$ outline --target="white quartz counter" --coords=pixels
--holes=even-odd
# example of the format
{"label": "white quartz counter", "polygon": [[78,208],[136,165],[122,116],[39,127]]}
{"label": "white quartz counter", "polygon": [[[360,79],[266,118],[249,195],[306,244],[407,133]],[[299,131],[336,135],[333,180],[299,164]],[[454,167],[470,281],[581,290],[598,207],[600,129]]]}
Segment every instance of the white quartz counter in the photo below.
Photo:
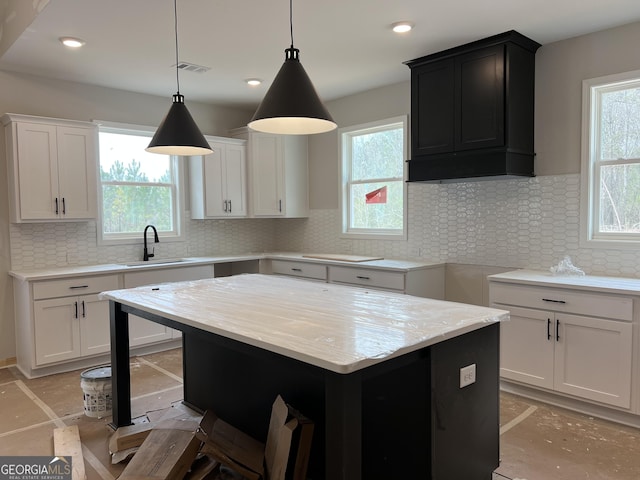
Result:
{"label": "white quartz counter", "polygon": [[272,259],[292,260],[326,264],[347,265],[388,270],[405,271],[436,267],[444,264],[425,261],[424,262],[405,260],[386,259],[360,262],[353,262],[312,258],[306,257],[304,253],[284,253],[261,253],[224,256],[196,257],[182,258],[172,262],[171,259],[155,259],[148,262],[126,262],[110,264],[78,266],[56,267],[28,270],[13,270],[8,273],[13,277],[23,281],[30,281],[61,278],[90,275],[99,275],[113,273],[123,273],[148,269],[177,268],[186,266],[247,261],[253,260]]}
{"label": "white quartz counter", "polygon": [[619,277],[598,276],[586,275],[582,276],[566,275],[554,275],[549,272],[542,271],[526,270],[522,269],[488,276],[489,281],[525,284],[556,288],[569,287],[573,289],[595,291],[606,293],[636,294],[640,293],[640,279]]}
{"label": "white quartz counter", "polygon": [[337,373],[349,373],[366,367],[480,328],[490,323],[508,319],[508,312],[502,310],[345,286],[312,282],[293,278],[258,274],[246,274],[235,276],[103,292],[101,298],[113,300],[203,330],[284,355]]}
{"label": "white quartz counter", "polygon": [[8,273],[13,277],[23,281],[30,281],[61,278],[80,276],[130,272],[151,269],[174,268],[196,265],[203,265],[219,263],[237,262],[249,260],[258,260],[264,257],[262,254],[249,254],[245,255],[226,256],[216,257],[193,257],[177,259],[159,259],[146,262],[125,262],[113,264],[88,265],[84,266],[52,267],[51,268],[27,270],[13,270]]}

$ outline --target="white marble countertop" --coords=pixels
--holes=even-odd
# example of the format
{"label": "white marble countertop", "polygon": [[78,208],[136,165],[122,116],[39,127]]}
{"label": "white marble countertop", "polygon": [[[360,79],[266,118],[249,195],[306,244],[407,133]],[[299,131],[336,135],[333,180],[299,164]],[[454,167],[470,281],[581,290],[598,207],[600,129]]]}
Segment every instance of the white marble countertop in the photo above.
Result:
{"label": "white marble countertop", "polygon": [[13,277],[23,281],[32,281],[90,275],[98,275],[114,273],[123,273],[147,269],[177,268],[193,265],[201,265],[265,259],[276,259],[300,261],[315,263],[351,266],[363,268],[372,268],[388,270],[403,271],[436,267],[444,264],[425,261],[387,259],[359,262],[354,262],[309,258],[305,257],[306,253],[284,252],[276,252],[272,253],[255,253],[221,256],[192,257],[177,259],[165,259],[159,258],[147,262],[137,261],[95,265],[56,267],[25,270],[13,270],[8,273]]}
{"label": "white marble countertop", "polygon": [[570,288],[580,290],[598,291],[607,293],[636,294],[640,294],[640,279],[632,278],[586,275],[582,276],[574,275],[554,275],[550,272],[523,269],[488,276],[489,281],[512,283],[560,288]]}
{"label": "white marble countertop", "polygon": [[346,374],[480,328],[488,324],[508,319],[508,311],[430,299],[382,291],[371,291],[349,286],[319,283],[294,278],[257,274],[244,274],[235,276],[103,292],[100,297],[135,307],[187,325],[277,353],[338,373]]}

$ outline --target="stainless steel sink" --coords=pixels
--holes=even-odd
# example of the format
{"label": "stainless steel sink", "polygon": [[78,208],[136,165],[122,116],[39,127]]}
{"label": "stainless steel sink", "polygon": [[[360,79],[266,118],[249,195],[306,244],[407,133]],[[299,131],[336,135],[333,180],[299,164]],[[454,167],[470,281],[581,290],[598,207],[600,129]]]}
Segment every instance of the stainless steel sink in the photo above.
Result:
{"label": "stainless steel sink", "polygon": [[137,261],[120,264],[120,265],[128,267],[134,267],[150,265],[172,264],[185,262],[190,260],[186,258],[174,258],[172,259],[162,259],[143,261]]}

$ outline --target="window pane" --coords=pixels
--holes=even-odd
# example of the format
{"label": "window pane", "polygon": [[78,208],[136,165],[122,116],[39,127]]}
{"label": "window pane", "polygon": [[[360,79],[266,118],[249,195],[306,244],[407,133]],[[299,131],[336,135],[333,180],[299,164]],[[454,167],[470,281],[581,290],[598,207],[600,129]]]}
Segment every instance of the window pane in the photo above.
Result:
{"label": "window pane", "polygon": [[[351,223],[350,228],[362,229],[366,228],[371,229],[403,229],[403,181],[396,182],[387,182],[383,183],[379,182],[351,185],[350,197],[351,203]],[[366,203],[367,195],[386,186],[386,203]]]}
{"label": "window pane", "polygon": [[621,90],[601,93],[600,146],[600,156],[602,160],[610,160],[636,158],[640,158],[640,88],[630,88]]}
{"label": "window pane", "polygon": [[599,232],[640,233],[640,164],[631,164],[629,165],[610,165],[601,167]]}
{"label": "window pane", "polygon": [[403,174],[403,129],[399,127],[391,130],[359,135],[352,137],[352,180],[359,180],[377,178],[401,178]]}
{"label": "window pane", "polygon": [[145,149],[150,141],[150,137],[100,132],[100,172],[102,181],[113,180],[139,182],[170,182],[170,157],[166,155],[160,155],[146,152]]}
{"label": "window pane", "polygon": [[116,233],[141,233],[147,224],[153,224],[160,231],[172,231],[174,227],[171,194],[171,186],[143,186],[103,185],[103,230],[105,234]]}

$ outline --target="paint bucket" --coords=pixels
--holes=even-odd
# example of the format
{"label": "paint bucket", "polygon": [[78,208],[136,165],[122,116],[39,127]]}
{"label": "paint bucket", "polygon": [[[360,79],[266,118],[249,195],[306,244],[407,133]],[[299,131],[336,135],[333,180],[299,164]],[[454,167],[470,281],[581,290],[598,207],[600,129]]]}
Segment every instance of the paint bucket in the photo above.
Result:
{"label": "paint bucket", "polygon": [[83,391],[84,405],[84,412],[87,417],[101,418],[110,415],[112,411],[112,400],[111,365],[105,365],[83,371],[81,374],[81,387]]}

